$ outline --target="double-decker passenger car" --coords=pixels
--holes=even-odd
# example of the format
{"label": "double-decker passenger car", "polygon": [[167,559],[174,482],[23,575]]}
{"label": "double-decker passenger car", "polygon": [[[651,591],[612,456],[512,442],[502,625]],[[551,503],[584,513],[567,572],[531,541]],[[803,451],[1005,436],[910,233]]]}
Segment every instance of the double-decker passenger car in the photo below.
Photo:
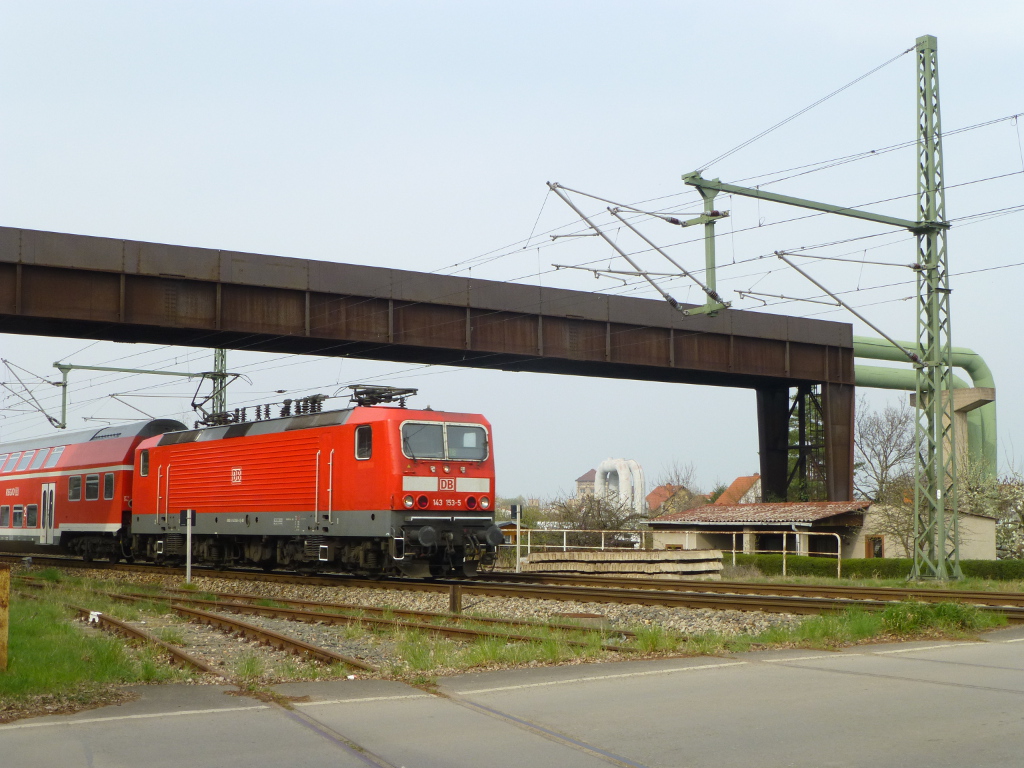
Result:
{"label": "double-decker passenger car", "polygon": [[[454,572],[473,574],[481,563],[490,563],[503,536],[493,522],[494,468],[489,423],[480,415],[359,404],[353,408],[189,430],[177,422],[158,420],[6,446],[13,472],[0,476],[0,493],[41,499],[30,515],[25,504],[19,505],[18,529],[0,526],[0,540],[52,544],[87,557],[120,557],[173,562],[185,560],[187,535],[191,534],[191,556],[194,563],[243,564],[311,570],[343,570],[374,574],[401,572],[414,577]],[[46,453],[32,473],[40,449]],[[56,463],[46,466],[59,447]]]}
{"label": "double-decker passenger car", "polygon": [[86,557],[131,557],[126,533],[133,490],[135,448],[143,439],[169,431],[185,429],[185,425],[175,420],[159,419],[98,429],[57,433],[45,438],[31,439],[0,445],[0,542],[10,551],[37,551],[48,546],[59,546],[62,550]]}

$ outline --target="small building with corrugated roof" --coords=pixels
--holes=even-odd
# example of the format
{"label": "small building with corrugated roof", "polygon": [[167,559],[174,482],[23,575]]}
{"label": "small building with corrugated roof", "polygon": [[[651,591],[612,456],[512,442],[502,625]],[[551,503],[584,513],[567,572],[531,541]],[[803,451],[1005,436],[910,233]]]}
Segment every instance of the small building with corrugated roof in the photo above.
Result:
{"label": "small building with corrugated roof", "polygon": [[[838,501],[726,504],[717,503],[663,515],[646,522],[653,535],[654,549],[716,549],[749,552],[781,552],[785,542],[785,550],[794,554],[833,555],[840,551],[843,558],[908,557],[899,538],[881,530],[879,522],[883,510],[866,500]],[[961,514],[960,519],[961,559],[996,559],[995,519],[983,515]]]}

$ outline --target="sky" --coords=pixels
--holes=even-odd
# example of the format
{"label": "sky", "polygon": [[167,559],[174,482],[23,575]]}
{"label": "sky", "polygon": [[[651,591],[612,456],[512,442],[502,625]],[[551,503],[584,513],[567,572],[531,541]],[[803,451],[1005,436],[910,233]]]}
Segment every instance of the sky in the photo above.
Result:
{"label": "sky", "polygon": [[[723,181],[915,219],[916,64],[912,49],[919,35],[937,36],[948,218],[953,344],[977,350],[993,370],[998,390],[1000,464],[1020,467],[1024,443],[1017,333],[1023,254],[1024,152],[1017,114],[1024,113],[1020,2],[986,2],[983,11],[954,2],[516,2],[34,2],[0,3],[0,105],[0,225],[378,266],[652,298],[651,287],[552,265],[629,269],[598,237],[550,239],[552,234],[583,233],[578,217],[546,187],[547,180],[648,211],[695,212],[701,204],[680,175],[698,169]],[[575,478],[612,456],[638,460],[652,485],[673,465],[692,464],[702,490],[758,469],[755,393],[747,390],[462,369],[355,360],[228,352],[228,368],[247,375],[229,391],[229,407],[323,392],[343,408],[345,385],[363,382],[420,388],[414,405],[485,414],[493,424],[498,494],[552,497],[573,492]],[[741,290],[786,297],[820,298],[821,292],[772,255],[783,249],[852,262],[803,259],[807,270],[894,339],[914,338],[914,240],[901,230],[724,195],[715,202],[732,215],[718,226],[718,290],[738,309],[850,322],[861,336],[877,334],[843,309],[736,292]],[[52,416],[60,410],[53,361],[159,370],[211,370],[212,350],[1,335],[0,355]],[[188,405],[196,385],[181,378],[72,372],[70,426],[77,429],[145,414],[194,420]],[[703,267],[702,233],[639,216],[636,225],[689,270]],[[5,389],[0,392],[0,440],[50,433],[47,419]],[[604,203],[577,195],[574,200],[647,270],[666,272],[669,265],[611,220]],[[883,64],[874,73],[729,156],[721,156]],[[675,276],[662,283],[679,301],[701,302],[698,287]],[[864,407],[879,408],[905,395],[864,390]],[[23,393],[11,369],[0,369],[3,382]]]}

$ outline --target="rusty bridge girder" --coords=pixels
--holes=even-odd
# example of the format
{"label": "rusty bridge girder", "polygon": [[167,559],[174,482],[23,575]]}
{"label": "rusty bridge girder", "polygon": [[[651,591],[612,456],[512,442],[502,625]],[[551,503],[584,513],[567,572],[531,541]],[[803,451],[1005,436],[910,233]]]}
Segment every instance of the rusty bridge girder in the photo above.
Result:
{"label": "rusty bridge girder", "polygon": [[429,274],[386,268],[0,227],[0,332],[360,358],[406,362],[748,388],[758,390],[763,482],[775,488],[781,462],[770,447],[786,443],[778,413],[779,390],[803,384],[821,384],[826,418],[826,465],[831,500],[848,500],[852,491],[853,348],[850,324],[725,309],[717,317],[685,316],[660,301]]}

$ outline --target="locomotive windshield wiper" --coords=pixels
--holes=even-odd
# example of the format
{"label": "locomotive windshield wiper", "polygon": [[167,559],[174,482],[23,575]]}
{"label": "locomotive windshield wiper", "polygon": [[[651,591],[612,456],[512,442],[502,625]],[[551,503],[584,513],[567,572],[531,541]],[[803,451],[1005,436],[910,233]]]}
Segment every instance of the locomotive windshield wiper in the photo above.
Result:
{"label": "locomotive windshield wiper", "polygon": [[414,459],[418,458],[415,454],[411,446],[411,443],[408,437],[403,437],[402,443],[403,447],[403,450],[408,457]]}

